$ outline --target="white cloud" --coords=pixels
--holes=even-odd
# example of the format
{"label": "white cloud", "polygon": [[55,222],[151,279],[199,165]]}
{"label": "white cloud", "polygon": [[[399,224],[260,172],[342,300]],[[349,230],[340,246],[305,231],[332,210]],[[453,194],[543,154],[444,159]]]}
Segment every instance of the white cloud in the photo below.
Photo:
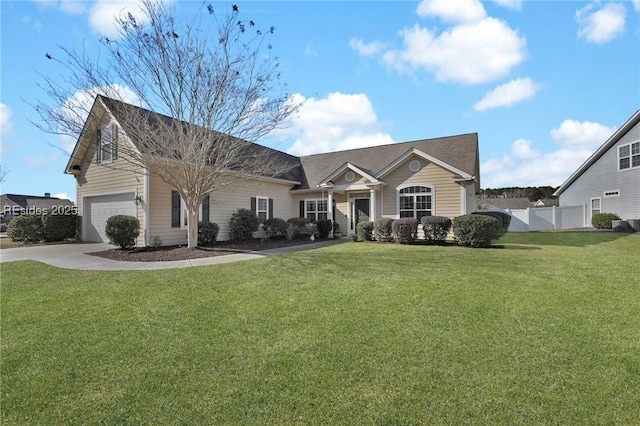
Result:
{"label": "white cloud", "polygon": [[634,6],[634,10],[637,12],[640,12],[640,0],[632,0]]}
{"label": "white cloud", "polygon": [[434,73],[438,81],[463,83],[464,84],[478,84],[496,80],[508,74],[513,67],[521,63],[525,58],[525,39],[501,20],[489,17],[477,22],[455,26],[439,34],[415,24],[412,28],[405,28],[400,33],[404,40],[404,50],[390,50],[384,53],[383,60],[387,65],[401,72],[418,69],[424,69]]}
{"label": "white cloud", "polygon": [[531,147],[531,141],[522,138],[517,140],[512,144],[511,148],[511,152],[513,157],[521,159],[531,159],[539,157],[539,153]]}
{"label": "white cloud", "polygon": [[[117,98],[125,102],[136,105],[141,105],[140,98],[129,88],[114,84],[108,87],[96,87],[90,90],[77,91],[69,98],[65,102],[59,109],[57,113],[66,120],[71,120],[82,124],[86,119],[97,94],[102,94],[111,97]],[[67,135],[60,135],[60,146],[66,153],[71,154],[76,142],[75,136]]]}
{"label": "white cloud", "polygon": [[13,131],[12,118],[12,112],[11,108],[4,104],[0,102],[0,136],[5,137],[12,135]]}
{"label": "white cloud", "polygon": [[447,22],[460,23],[476,22],[486,17],[486,12],[482,4],[479,0],[422,0],[418,6],[416,11],[419,16],[424,17],[437,17]]}
{"label": "white cloud", "polygon": [[558,127],[551,130],[551,138],[560,145],[558,150],[542,154],[533,148],[530,140],[518,139],[511,145],[509,154],[502,157],[490,159],[481,165],[481,183],[484,188],[494,188],[512,186],[559,186],[601,145],[608,139],[615,129],[598,123],[585,121],[565,120]]}
{"label": "white cloud", "polygon": [[35,168],[39,168],[44,167],[48,165],[57,163],[59,157],[57,153],[53,153],[48,156],[43,155],[35,156],[27,156],[23,157],[23,162],[29,167]]}
{"label": "white cloud", "polygon": [[349,43],[350,48],[356,51],[362,56],[375,56],[387,48],[388,44],[378,41],[377,40],[369,43],[366,43],[360,39],[356,38],[352,38]]}
{"label": "white cloud", "polygon": [[568,119],[562,122],[560,126],[551,130],[551,136],[554,141],[564,147],[574,149],[583,149],[593,151],[601,145],[615,132],[616,128],[607,126],[595,122],[585,121],[581,122],[574,120]]}
{"label": "white cloud", "polygon": [[493,90],[485,94],[481,100],[474,105],[474,110],[478,111],[482,111],[493,108],[500,107],[511,106],[520,102],[533,99],[540,86],[534,83],[532,79],[527,77],[513,80],[497,87]]}
{"label": "white cloud", "polygon": [[[91,28],[101,35],[111,38],[119,38],[118,26],[116,24],[116,18],[124,17],[129,13],[136,15],[136,17],[140,16],[140,10],[138,6],[139,0],[98,0],[89,11],[89,24]],[[141,19],[141,23],[145,22]]]}
{"label": "white cloud", "polygon": [[63,199],[67,199],[73,201],[74,201],[68,194],[64,193],[57,193],[52,196],[55,198]]}
{"label": "white cloud", "polygon": [[494,0],[495,3],[501,6],[512,10],[516,10],[518,11],[522,9],[522,0]]}
{"label": "white cloud", "polygon": [[626,7],[621,3],[607,3],[601,6],[601,2],[595,1],[576,11],[576,17],[579,26],[578,35],[591,43],[602,44],[606,43],[614,39],[624,31],[626,14]]}
{"label": "white cloud", "polygon": [[87,10],[87,3],[82,1],[74,0],[60,0],[59,5],[60,9],[65,12],[71,14],[84,14]]}
{"label": "white cloud", "polygon": [[300,94],[293,95],[296,102],[303,102],[296,117],[292,121],[292,127],[279,132],[275,136],[281,139],[293,140],[293,145],[286,151],[295,155],[305,155],[394,143],[391,136],[381,131],[376,114],[370,101],[365,94],[346,94],[335,92],[322,99],[310,98],[306,99]]}

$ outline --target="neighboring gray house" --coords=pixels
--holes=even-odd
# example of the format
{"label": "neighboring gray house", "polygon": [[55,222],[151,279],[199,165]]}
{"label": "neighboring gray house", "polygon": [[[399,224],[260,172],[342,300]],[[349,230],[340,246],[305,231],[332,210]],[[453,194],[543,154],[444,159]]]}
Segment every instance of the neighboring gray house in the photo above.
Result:
{"label": "neighboring gray house", "polygon": [[75,211],[74,203],[67,199],[62,199],[55,197],[51,197],[50,193],[45,193],[44,196],[40,196],[17,194],[4,194],[0,195],[0,209],[3,221],[8,221],[13,217],[25,214],[39,214],[45,211],[52,212],[59,214],[69,214]]}
{"label": "neighboring gray house", "polygon": [[553,195],[559,198],[561,207],[565,206],[586,205],[586,223],[590,226],[593,215],[600,213],[615,213],[624,220],[640,218],[640,110],[634,113],[600,148],[565,181]]}

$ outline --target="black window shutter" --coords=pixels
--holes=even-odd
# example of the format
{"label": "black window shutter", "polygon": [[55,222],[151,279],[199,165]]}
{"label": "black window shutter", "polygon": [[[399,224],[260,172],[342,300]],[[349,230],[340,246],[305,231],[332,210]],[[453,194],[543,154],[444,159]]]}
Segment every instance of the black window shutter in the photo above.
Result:
{"label": "black window shutter", "polygon": [[301,200],[299,206],[300,206],[300,210],[299,213],[300,217],[305,217],[305,201],[303,200]]}
{"label": "black window shutter", "polygon": [[172,189],[171,194],[171,228],[180,227],[180,196],[178,192]]}
{"label": "black window shutter", "polygon": [[271,198],[269,198],[268,203],[268,219],[272,219],[273,217],[273,212],[274,200]]}
{"label": "black window shutter", "polygon": [[257,202],[256,197],[251,197],[251,211],[255,214],[253,215],[257,215]]}
{"label": "black window shutter", "polygon": [[101,146],[102,148],[101,141],[101,129],[100,127],[97,131],[96,153],[96,163],[98,163],[98,165],[101,161]]}
{"label": "black window shutter", "polygon": [[203,201],[202,206],[202,221],[205,222],[209,222],[210,220],[210,197],[208,194]]}
{"label": "black window shutter", "polygon": [[118,143],[118,128],[114,123],[112,126],[112,141],[111,145],[112,153],[112,160],[113,160],[117,159]]}

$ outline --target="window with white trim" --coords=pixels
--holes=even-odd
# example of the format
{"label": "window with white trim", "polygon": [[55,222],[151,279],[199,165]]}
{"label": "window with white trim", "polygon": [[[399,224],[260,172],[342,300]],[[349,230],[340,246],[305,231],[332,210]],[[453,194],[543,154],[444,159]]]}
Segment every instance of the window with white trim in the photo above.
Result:
{"label": "window with white trim", "polygon": [[434,212],[433,192],[432,187],[421,185],[415,185],[398,188],[398,214],[400,218],[414,218],[419,220],[424,216],[432,216]]}
{"label": "window with white trim", "polygon": [[97,162],[103,164],[109,163],[117,158],[117,150],[118,128],[115,124],[110,123],[103,126],[98,130],[97,151]]}
{"label": "window with white trim", "polygon": [[590,201],[590,205],[591,217],[593,218],[594,215],[602,213],[601,212],[601,198],[597,197],[598,198],[591,198]]}
{"label": "window with white trim", "polygon": [[637,142],[624,145],[618,147],[619,170],[623,170],[638,167],[640,167],[640,142]]}
{"label": "window with white trim", "polygon": [[259,195],[256,199],[256,214],[261,223],[263,223],[269,219],[269,201],[268,197],[261,197]]}
{"label": "window with white trim", "polygon": [[[173,190],[171,192],[171,226],[174,228],[188,229],[188,214],[185,205],[177,191]],[[198,216],[198,222],[202,221],[209,222],[210,199],[208,194],[202,203],[199,207]]]}
{"label": "window with white trim", "polygon": [[327,199],[305,199],[305,217],[311,221],[314,222],[318,220],[323,220],[328,218],[328,206]]}

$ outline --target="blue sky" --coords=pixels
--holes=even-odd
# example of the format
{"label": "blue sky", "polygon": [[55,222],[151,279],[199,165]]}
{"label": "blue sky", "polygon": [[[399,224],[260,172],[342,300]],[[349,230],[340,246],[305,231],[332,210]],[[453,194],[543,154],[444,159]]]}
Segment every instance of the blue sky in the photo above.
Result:
{"label": "blue sky", "polygon": [[[278,149],[298,155],[474,132],[479,133],[482,187],[560,185],[577,167],[640,107],[640,1],[527,1],[427,0],[423,1],[238,2],[242,16],[266,27],[276,26],[272,50],[280,57],[283,77],[298,100],[306,100],[291,128],[279,135]],[[99,35],[113,35],[113,16],[123,10],[136,10],[135,1],[21,1],[1,1],[0,161],[9,171],[0,192],[39,195],[48,192],[75,200],[75,178],[62,174],[68,158],[69,142],[37,130],[29,121],[39,119],[30,104],[45,95],[38,86],[43,75],[57,77],[61,70],[45,59],[45,53],[57,53],[59,45],[95,53]],[[180,15],[188,16],[203,3],[173,0]],[[232,3],[211,2],[219,11]]]}

